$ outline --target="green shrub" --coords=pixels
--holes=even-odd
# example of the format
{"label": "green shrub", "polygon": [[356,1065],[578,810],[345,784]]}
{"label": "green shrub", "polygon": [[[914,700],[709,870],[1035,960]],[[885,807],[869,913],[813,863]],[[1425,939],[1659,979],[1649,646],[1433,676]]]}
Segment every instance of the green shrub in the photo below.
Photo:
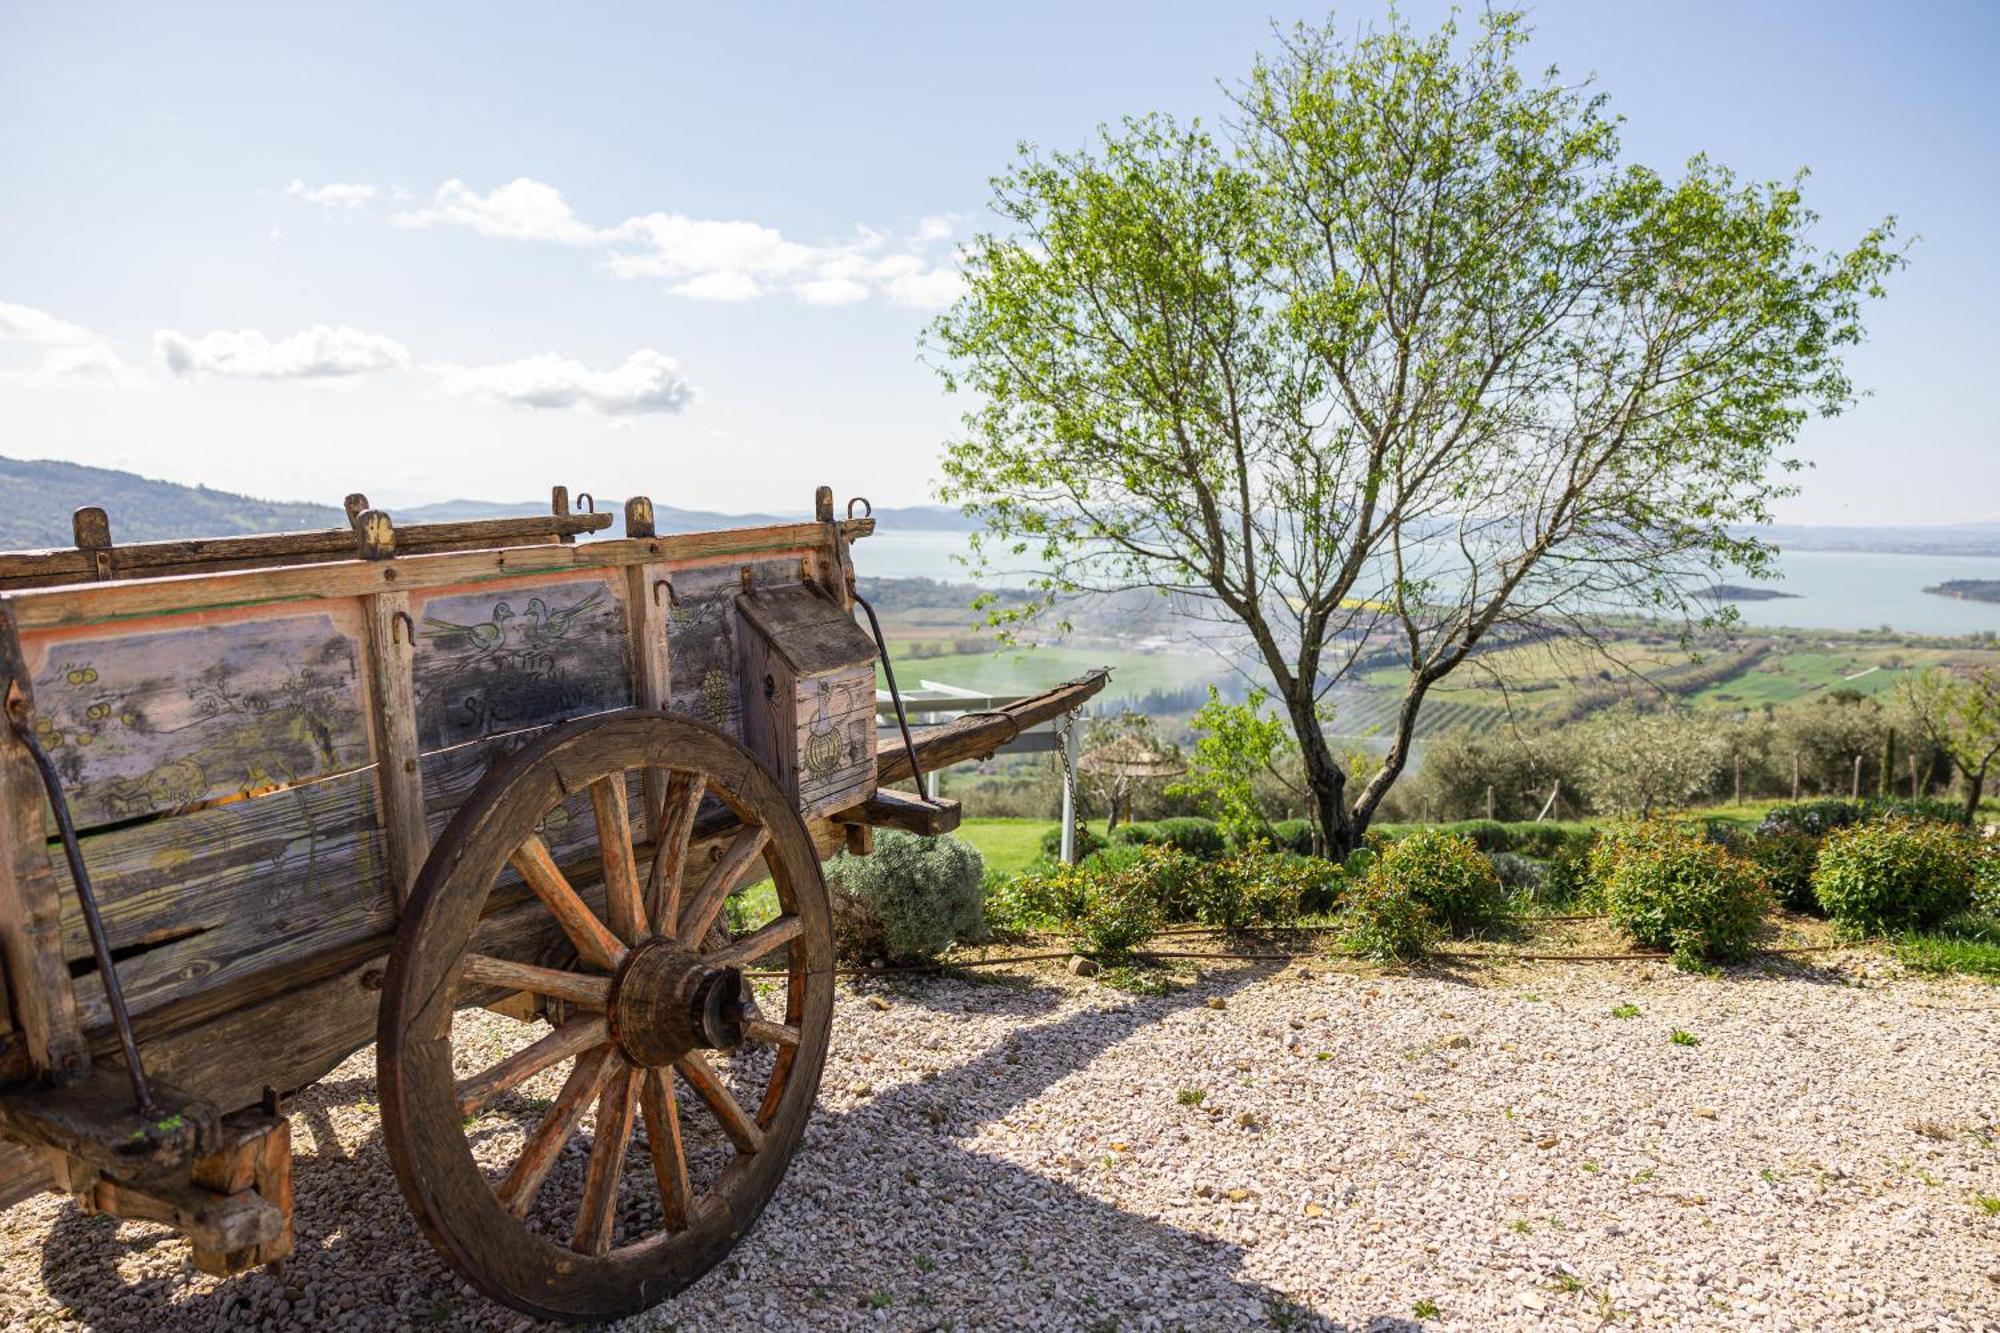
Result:
{"label": "green shrub", "polygon": [[1820,840],[1805,832],[1778,831],[1754,836],[1744,845],[1743,852],[1763,870],[1769,886],[1780,903],[1790,909],[1815,915],[1824,915],[1812,885],[1813,872],[1818,860]]}
{"label": "green shrub", "polygon": [[1487,853],[1515,851],[1517,843],[1516,835],[1509,825],[1497,821],[1480,819],[1464,821],[1438,826],[1444,830],[1468,839],[1481,851]]}
{"label": "green shrub", "polygon": [[1559,847],[1545,863],[1544,875],[1536,900],[1546,906],[1582,906],[1594,897],[1595,881],[1591,868],[1591,844],[1570,843]]}
{"label": "green shrub", "polygon": [[[1105,837],[1087,825],[1079,825],[1076,832],[1075,851],[1079,861],[1108,845]],[[1055,827],[1045,832],[1040,839],[1040,848],[1043,855],[1053,860],[1060,856],[1062,830],[1059,823]]]}
{"label": "green shrub", "polygon": [[1874,820],[1913,819],[1937,823],[1966,824],[1965,808],[1957,802],[1932,798],[1851,800],[1828,798],[1774,806],[1756,828],[1756,833],[1794,832],[1823,836],[1836,829]]}
{"label": "green shrub", "polygon": [[1858,823],[1864,818],[1865,810],[1859,802],[1830,798],[1774,806],[1766,814],[1755,830],[1760,835],[1784,832],[1823,836],[1834,829]]}
{"label": "green shrub", "polygon": [[1277,848],[1299,855],[1309,855],[1313,852],[1315,831],[1314,822],[1304,819],[1290,819],[1278,821],[1270,827],[1269,841]]}
{"label": "green shrub", "polygon": [[1965,806],[1958,801],[1938,798],[1886,798],[1866,801],[1869,817],[1881,819],[1907,818],[1947,824],[1966,825],[1970,822]]}
{"label": "green shrub", "polygon": [[1075,867],[1044,860],[1017,876],[994,895],[989,914],[1003,915],[1018,928],[1051,931],[1065,936],[1078,948],[1112,962],[1119,961],[1175,913],[1186,914],[1196,885],[1209,868],[1169,846],[1115,846],[1103,849]]}
{"label": "green shrub", "polygon": [[1446,930],[1458,933],[1484,926],[1505,915],[1507,892],[1486,856],[1468,839],[1436,827],[1418,829],[1387,847],[1368,870],[1369,877],[1384,877],[1396,883],[1427,908],[1433,919]]}
{"label": "green shrub", "polygon": [[1544,863],[1514,852],[1500,851],[1489,854],[1488,859],[1501,883],[1515,898],[1538,902],[1541,897],[1541,889],[1547,873]]}
{"label": "green shrub", "polygon": [[1411,892],[1408,886],[1387,875],[1376,873],[1377,867],[1349,886],[1340,912],[1341,942],[1349,952],[1380,961],[1408,961],[1424,957],[1434,946],[1441,932],[1430,909]]}
{"label": "green shrub", "polygon": [[1112,832],[1111,841],[1130,844],[1169,846],[1186,854],[1206,860],[1222,856],[1228,850],[1228,838],[1214,821],[1198,817],[1184,816],[1164,819],[1152,822],[1136,822],[1119,827]]}
{"label": "green shrub", "polygon": [[1748,955],[1760,923],[1772,902],[1761,869],[1687,827],[1662,821],[1617,825],[1605,832],[1591,855],[1591,868],[1608,915],[1638,946],[1670,950],[1678,966],[1691,967],[1703,960],[1736,960]]}
{"label": "green shrub", "polygon": [[1580,848],[1587,851],[1596,838],[1595,830],[1586,825],[1546,822],[1513,825],[1514,850],[1527,855],[1550,859],[1566,848]]}
{"label": "green shrub", "polygon": [[985,875],[983,858],[976,848],[951,835],[929,838],[885,829],[876,836],[873,854],[864,857],[838,856],[828,863],[826,875],[833,912],[837,951],[851,959],[922,959],[936,957],[955,942],[979,938],[984,930]]}
{"label": "green shrub", "polygon": [[1129,871],[1087,876],[1082,910],[1068,927],[1071,940],[1080,949],[1095,956],[1101,962],[1116,963],[1126,959],[1134,948],[1148,940],[1163,922],[1156,889],[1142,873]]}
{"label": "green shrub", "polygon": [[1974,871],[1974,895],[1976,908],[1984,913],[2000,917],[2000,839],[1990,839],[1982,842]]}
{"label": "green shrub", "polygon": [[1813,891],[1824,910],[1847,932],[1871,934],[1895,929],[1927,927],[1972,906],[1979,847],[1968,831],[1950,825],[1900,818],[1837,829],[1822,844],[1813,878]]}
{"label": "green shrub", "polygon": [[1191,916],[1200,923],[1229,929],[1290,924],[1306,911],[1326,911],[1338,897],[1342,874],[1338,866],[1323,859],[1297,856],[1259,845],[1202,868],[1189,882]]}

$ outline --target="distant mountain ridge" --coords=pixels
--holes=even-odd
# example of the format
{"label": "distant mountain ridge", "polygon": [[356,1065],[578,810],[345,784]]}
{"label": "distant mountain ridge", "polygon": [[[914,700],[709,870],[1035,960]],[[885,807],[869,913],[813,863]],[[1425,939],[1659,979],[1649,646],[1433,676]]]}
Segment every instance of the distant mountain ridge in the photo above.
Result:
{"label": "distant mountain ridge", "polygon": [[71,514],[80,507],[96,505],[108,511],[114,543],[287,531],[345,525],[341,509],[325,505],[269,501],[206,488],[145,479],[127,472],[56,461],[24,461],[0,458],[0,550],[72,545]]}
{"label": "distant mountain ridge", "polygon": [[[64,462],[0,458],[0,550],[71,545],[71,513],[80,506],[99,505],[108,511],[114,542],[147,541],[346,526],[343,511],[331,505],[266,500],[218,490],[146,479],[129,472]],[[1933,555],[2000,556],[2000,520],[1944,525],[1827,526],[1777,525],[1751,531],[1785,550],[1854,551]],[[547,513],[546,501],[497,502],[455,500],[390,510],[400,524]],[[661,532],[684,532],[802,521],[810,514],[732,514],[655,504],[656,521]],[[980,525],[951,506],[921,505],[877,508],[873,514],[884,531],[972,532]],[[606,499],[599,507],[615,515],[609,536],[622,534],[622,500]]]}
{"label": "distant mountain ridge", "polygon": [[[0,550],[67,546],[72,543],[71,514],[78,508],[95,504],[107,510],[115,543],[344,527],[347,519],[339,507],[312,503],[272,501],[208,488],[147,479],[128,472],[65,462],[0,458]],[[398,523],[439,522],[548,513],[547,501],[498,502],[454,500],[389,510]],[[803,521],[811,517],[805,509],[793,514],[732,514],[655,505],[656,522],[661,532],[687,532]],[[977,526],[957,511],[940,505],[878,509],[874,515],[885,529],[969,532]],[[599,507],[615,515],[609,535],[622,535],[622,499],[604,501]]]}

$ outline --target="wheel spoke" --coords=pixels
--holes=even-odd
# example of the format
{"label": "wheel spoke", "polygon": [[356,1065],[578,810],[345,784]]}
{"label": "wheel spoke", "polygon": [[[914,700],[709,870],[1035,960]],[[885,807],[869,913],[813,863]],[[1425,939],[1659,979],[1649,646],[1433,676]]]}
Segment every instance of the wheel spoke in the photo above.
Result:
{"label": "wheel spoke", "polygon": [[609,929],[627,945],[640,941],[648,932],[647,915],[641,899],[632,840],[624,774],[615,773],[591,783],[591,799],[601,858]]}
{"label": "wheel spoke", "polygon": [[652,921],[659,923],[663,932],[671,929],[678,919],[682,883],[696,816],[705,793],[706,781],[702,774],[673,771],[669,779],[658,817],[653,822],[655,848],[644,899]]}
{"label": "wheel spoke", "polygon": [[525,1218],[564,1145],[622,1060],[606,1045],[580,1056],[566,1083],[526,1141],[518,1158],[495,1192],[503,1206],[517,1218]]}
{"label": "wheel spoke", "polygon": [[535,1075],[576,1054],[609,1041],[608,1021],[603,1015],[597,1015],[571,1021],[481,1072],[460,1082],[457,1088],[458,1107],[461,1116],[472,1116],[484,1111],[503,1095]]}
{"label": "wheel spoke", "polygon": [[633,1130],[633,1112],[639,1071],[627,1065],[609,1079],[599,1100],[595,1131],[572,1248],[581,1253],[600,1257],[610,1249],[616,1229],[616,1209],[625,1155]]}
{"label": "wheel spoke", "polygon": [[715,1114],[723,1129],[743,1154],[753,1154],[760,1150],[766,1135],[745,1111],[699,1053],[690,1052],[675,1061],[674,1066]]}
{"label": "wheel spoke", "polygon": [[685,946],[697,948],[719,915],[729,893],[752,859],[762,851],[769,838],[769,831],[761,826],[744,830],[733,839],[713,868],[694,899],[689,903],[679,918],[677,937]]}
{"label": "wheel spoke", "polygon": [[524,990],[600,1010],[607,1008],[611,990],[611,978],[563,971],[484,955],[469,954],[462,960],[460,974],[462,982],[505,987],[512,990]]}
{"label": "wheel spoke", "polygon": [[690,1215],[692,1195],[670,1070],[653,1069],[647,1071],[641,1091],[641,1105],[646,1124],[649,1151],[660,1190],[664,1218],[668,1228],[677,1230],[686,1226]]}
{"label": "wheel spoke", "polygon": [[801,1033],[798,1027],[759,1017],[747,1020],[743,1030],[745,1038],[767,1044],[795,1048],[801,1043]]}
{"label": "wheel spoke", "polygon": [[760,959],[798,937],[803,931],[802,921],[795,915],[788,914],[779,917],[753,933],[707,955],[703,961],[715,967],[742,966]]}
{"label": "wheel spoke", "polygon": [[532,834],[510,858],[510,863],[547,907],[586,964],[612,972],[625,959],[626,947],[598,918],[559,869],[542,838]]}

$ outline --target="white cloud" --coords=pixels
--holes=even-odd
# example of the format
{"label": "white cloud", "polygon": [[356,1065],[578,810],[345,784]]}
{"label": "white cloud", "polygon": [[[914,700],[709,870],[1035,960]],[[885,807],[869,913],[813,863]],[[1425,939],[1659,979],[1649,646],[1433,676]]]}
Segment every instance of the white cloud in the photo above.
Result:
{"label": "white cloud", "polygon": [[633,352],[622,365],[610,371],[594,372],[578,361],[551,353],[486,367],[439,367],[438,388],[447,395],[478,397],[534,409],[579,409],[614,417],[679,412],[693,400],[696,392],[674,359],[650,348]]}
{"label": "white cloud", "polygon": [[703,273],[673,285],[670,289],[675,293],[697,299],[727,302],[747,301],[761,296],[764,290],[755,277],[741,270],[723,269]]}
{"label": "white cloud", "polygon": [[332,182],[318,186],[308,186],[302,179],[294,178],[286,188],[286,193],[292,197],[332,210],[354,211],[375,200],[382,193],[376,185],[362,183]]}
{"label": "white cloud", "polygon": [[397,225],[412,228],[443,224],[467,226],[485,236],[508,239],[549,241],[579,245],[601,244],[605,234],[579,221],[555,188],[525,177],[517,179],[483,196],[455,178],[440,186],[430,207],[400,212],[394,218]]}
{"label": "white cloud", "polygon": [[126,386],[144,379],[127,368],[113,345],[100,335],[34,307],[11,303],[0,303],[0,342],[18,343],[41,350],[38,362],[28,367],[0,367],[0,381],[31,386],[72,383],[96,383]]}
{"label": "white cloud", "polygon": [[809,304],[824,305],[845,305],[865,300],[869,294],[869,288],[854,279],[846,277],[830,277],[797,284],[794,290],[800,298]]}
{"label": "white cloud", "polygon": [[461,226],[490,237],[555,243],[602,251],[604,270],[621,279],[660,279],[676,294],[702,300],[745,301],[782,289],[809,304],[842,305],[880,293],[899,304],[929,307],[950,303],[960,289],[956,269],[923,253],[954,234],[955,215],[927,216],[899,246],[888,234],[858,226],[852,240],[812,244],[791,240],[775,229],[752,221],[703,219],[659,211],[630,217],[612,226],[597,227],[578,217],[555,187],[523,176],[482,195],[455,177],[440,186],[429,206],[398,212],[393,220],[402,227]]}
{"label": "white cloud", "polygon": [[0,303],[0,340],[25,342],[37,346],[53,346],[89,342],[94,336],[89,330],[62,320],[40,309],[18,304]]}
{"label": "white cloud", "polygon": [[958,214],[940,214],[926,216],[920,220],[913,239],[919,243],[933,243],[950,239],[955,232],[960,218]]}
{"label": "white cloud", "polygon": [[177,378],[205,375],[267,379],[329,379],[407,368],[411,361],[406,347],[392,339],[343,326],[318,325],[273,343],[259,330],[213,331],[195,339],[172,329],[159,329],[154,338],[155,353],[162,365]]}

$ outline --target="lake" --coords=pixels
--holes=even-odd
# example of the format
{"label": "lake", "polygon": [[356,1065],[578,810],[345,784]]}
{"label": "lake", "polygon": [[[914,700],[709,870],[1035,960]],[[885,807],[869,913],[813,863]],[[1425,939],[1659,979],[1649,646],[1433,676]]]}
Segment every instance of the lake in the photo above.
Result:
{"label": "lake", "polygon": [[[1740,604],[1744,624],[1838,630],[1878,629],[1885,624],[1901,631],[1948,636],[2000,630],[2000,604],[1967,601],[1923,593],[1922,588],[1953,579],[2000,580],[2000,558],[1940,555],[1912,555],[1849,551],[1790,551],[1780,557],[1784,579],[1764,586],[1793,595],[1788,598]],[[920,530],[880,530],[857,547],[856,568],[867,577],[925,577],[946,581],[970,582],[966,569],[955,560],[967,550],[963,533]],[[998,586],[1020,585],[1023,577],[1002,573],[987,580]]]}

